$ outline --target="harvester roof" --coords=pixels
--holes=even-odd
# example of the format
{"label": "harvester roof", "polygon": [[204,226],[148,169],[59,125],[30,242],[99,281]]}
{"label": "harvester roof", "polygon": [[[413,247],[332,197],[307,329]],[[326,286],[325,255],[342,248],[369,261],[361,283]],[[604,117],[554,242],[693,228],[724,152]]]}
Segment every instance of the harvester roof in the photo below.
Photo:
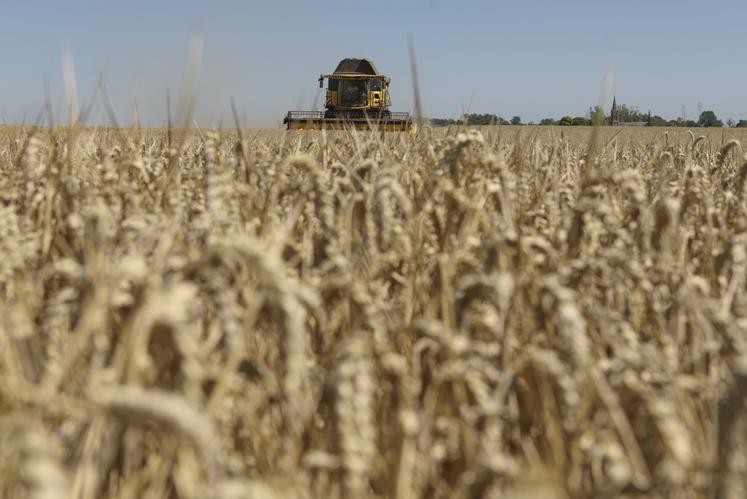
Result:
{"label": "harvester roof", "polygon": [[369,59],[344,58],[338,65],[334,72],[335,74],[342,73],[350,74],[351,73],[368,75],[377,76],[379,73],[373,63]]}

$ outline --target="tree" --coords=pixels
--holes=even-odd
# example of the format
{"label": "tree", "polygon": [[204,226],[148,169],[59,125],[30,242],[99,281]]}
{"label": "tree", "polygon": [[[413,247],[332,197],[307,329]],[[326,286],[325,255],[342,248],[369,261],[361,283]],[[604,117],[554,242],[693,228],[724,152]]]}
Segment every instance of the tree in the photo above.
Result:
{"label": "tree", "polygon": [[493,114],[487,113],[489,114],[472,114],[466,115],[467,125],[504,125],[509,123],[499,116]]}
{"label": "tree", "polygon": [[736,127],[739,128],[747,128],[747,120],[741,119],[737,122]]}
{"label": "tree", "polygon": [[605,117],[604,109],[599,105],[597,105],[590,109],[589,114],[589,120],[593,124],[600,125],[607,124],[607,120]]}
{"label": "tree", "polygon": [[574,119],[569,116],[563,116],[558,123],[558,125],[565,126],[569,126],[573,124],[573,120]]}
{"label": "tree", "polygon": [[551,118],[545,118],[541,120],[539,124],[545,126],[551,125],[555,125],[557,124],[556,120],[555,120]]}
{"label": "tree", "polygon": [[734,127],[736,123],[734,119],[730,118],[728,120],[727,118],[726,124],[729,128],[733,128]]}
{"label": "tree", "polygon": [[460,124],[460,122],[456,120],[452,119],[434,118],[430,120],[430,121],[433,126],[447,126],[456,125]]}
{"label": "tree", "polygon": [[641,112],[639,110],[637,107],[624,104],[620,104],[617,108],[617,118],[620,123],[641,122],[648,121],[648,115]]}
{"label": "tree", "polygon": [[692,120],[686,120],[686,121],[681,118],[676,118],[678,119],[672,120],[670,122],[670,126],[683,127],[692,128],[697,127],[700,125],[698,123]]}
{"label": "tree", "polygon": [[521,125],[521,118],[518,116],[513,116],[510,121],[510,124],[513,125]]}
{"label": "tree", "polygon": [[716,114],[712,111],[703,111],[700,115],[697,124],[702,127],[723,127],[723,123],[717,118]]}
{"label": "tree", "polygon": [[574,126],[586,126],[591,124],[590,120],[584,117],[576,117],[572,119],[571,125]]}
{"label": "tree", "polygon": [[649,120],[648,122],[648,126],[675,126],[670,123],[662,117],[657,115],[652,115]]}

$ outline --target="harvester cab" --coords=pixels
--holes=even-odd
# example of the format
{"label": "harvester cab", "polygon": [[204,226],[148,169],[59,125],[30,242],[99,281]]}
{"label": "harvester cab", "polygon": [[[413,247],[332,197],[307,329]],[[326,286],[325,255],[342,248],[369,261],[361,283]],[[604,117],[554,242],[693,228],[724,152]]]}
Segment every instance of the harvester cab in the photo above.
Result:
{"label": "harvester cab", "polygon": [[327,87],[324,111],[289,111],[284,120],[288,130],[295,129],[342,129],[346,127],[352,127],[360,129],[373,129],[389,131],[400,131],[409,130],[412,126],[412,121],[408,113],[394,113],[389,111],[390,101],[389,90],[390,78],[379,73],[373,63],[367,59],[358,59],[346,58],[341,61],[333,73],[319,75],[319,87],[324,89],[324,81],[327,80]]}

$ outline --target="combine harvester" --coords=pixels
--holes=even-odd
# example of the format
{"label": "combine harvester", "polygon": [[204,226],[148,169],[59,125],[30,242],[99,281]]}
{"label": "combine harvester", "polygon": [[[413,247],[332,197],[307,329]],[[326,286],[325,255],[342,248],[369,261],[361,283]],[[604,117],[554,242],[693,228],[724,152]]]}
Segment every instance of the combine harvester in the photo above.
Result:
{"label": "combine harvester", "polygon": [[412,121],[408,112],[389,112],[390,101],[389,90],[390,78],[379,73],[372,62],[367,59],[346,58],[342,60],[332,74],[322,74],[319,78],[319,87],[324,89],[324,78],[328,80],[325,111],[289,111],[283,121],[288,130],[309,129],[329,129],[336,130],[349,128],[391,131],[408,131],[412,129]]}

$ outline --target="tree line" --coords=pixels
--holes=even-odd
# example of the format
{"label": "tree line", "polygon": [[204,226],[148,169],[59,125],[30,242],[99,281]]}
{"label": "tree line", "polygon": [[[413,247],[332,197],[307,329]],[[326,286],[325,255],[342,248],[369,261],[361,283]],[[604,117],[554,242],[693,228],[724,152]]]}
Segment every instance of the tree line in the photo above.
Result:
{"label": "tree line", "polygon": [[[680,118],[668,120],[660,116],[641,112],[635,107],[622,104],[617,109],[617,123],[643,123],[647,126],[702,127],[714,127],[747,128],[747,120],[741,119],[737,121],[730,119],[726,120],[726,124],[716,116],[715,112],[709,110],[701,112],[697,121]],[[509,121],[497,115],[488,113],[489,114],[466,114],[460,119],[448,119],[436,118],[429,121],[435,126],[463,125],[466,121],[466,125],[524,125],[520,116],[513,116]],[[594,124],[595,118],[602,124],[612,124],[611,115],[605,115],[601,107],[591,108],[585,116],[564,116],[559,119],[545,118],[537,123],[533,122],[525,123],[531,125],[588,126]]]}

